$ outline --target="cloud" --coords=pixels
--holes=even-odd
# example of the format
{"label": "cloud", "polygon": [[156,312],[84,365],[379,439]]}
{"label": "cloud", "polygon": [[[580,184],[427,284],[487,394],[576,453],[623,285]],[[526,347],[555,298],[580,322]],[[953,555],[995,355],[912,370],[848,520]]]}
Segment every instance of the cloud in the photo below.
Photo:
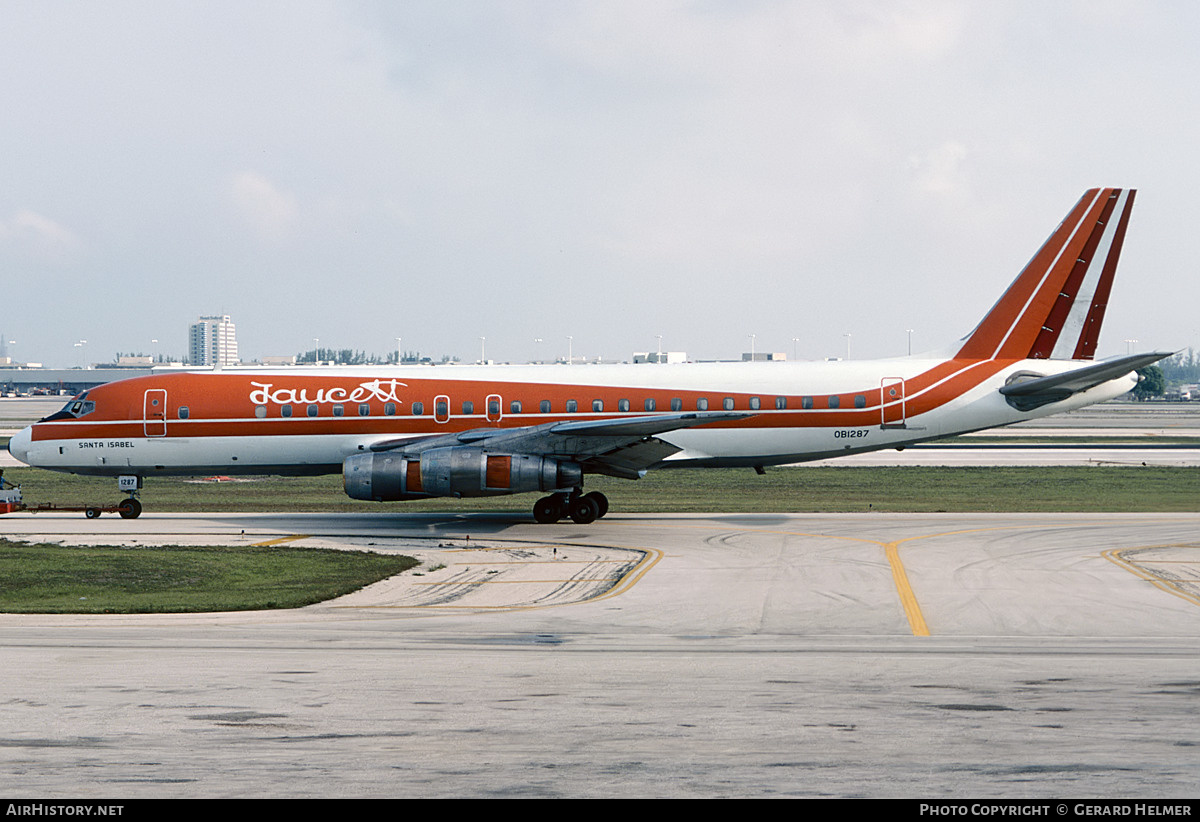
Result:
{"label": "cloud", "polygon": [[233,203],[239,215],[261,239],[278,242],[286,237],[298,214],[297,204],[293,197],[281,191],[270,181],[262,175],[248,171],[237,174],[232,181],[230,189]]}
{"label": "cloud", "polygon": [[79,243],[75,234],[57,221],[31,210],[25,209],[19,211],[9,220],[0,222],[0,244],[14,248],[39,257],[59,260],[76,249]]}
{"label": "cloud", "polygon": [[909,167],[913,172],[917,188],[924,193],[936,195],[953,195],[962,192],[966,185],[962,170],[963,164],[968,155],[967,147],[958,141],[948,140],[922,155],[909,157]]}

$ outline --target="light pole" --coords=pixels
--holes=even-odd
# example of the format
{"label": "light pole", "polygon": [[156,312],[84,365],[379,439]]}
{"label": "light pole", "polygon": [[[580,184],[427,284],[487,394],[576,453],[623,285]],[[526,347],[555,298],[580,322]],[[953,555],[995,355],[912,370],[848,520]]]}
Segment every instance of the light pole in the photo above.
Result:
{"label": "light pole", "polygon": [[752,333],[747,336],[750,338],[751,344],[751,361],[755,361],[755,356],[756,350],[755,345],[756,339],[756,335]]}
{"label": "light pole", "polygon": [[569,365],[573,363],[573,336],[569,335],[567,336],[568,344],[568,353],[567,364]]}
{"label": "light pole", "polygon": [[486,337],[480,335],[479,339],[481,343],[481,357],[480,364],[486,364],[486,360],[485,345]]}
{"label": "light pole", "polygon": [[913,329],[906,329],[908,343],[907,346],[907,352],[910,357],[912,353],[912,339]]}
{"label": "light pole", "polygon": [[798,344],[799,338],[794,337],[790,339],[793,343],[793,359],[794,361],[798,359]]}
{"label": "light pole", "polygon": [[397,361],[396,363],[398,366],[402,364],[402,356],[401,347],[402,337],[396,337],[395,339],[397,343]]}
{"label": "light pole", "polygon": [[850,332],[847,332],[843,334],[846,339],[846,359],[849,360],[850,358],[850,340],[852,336]]}

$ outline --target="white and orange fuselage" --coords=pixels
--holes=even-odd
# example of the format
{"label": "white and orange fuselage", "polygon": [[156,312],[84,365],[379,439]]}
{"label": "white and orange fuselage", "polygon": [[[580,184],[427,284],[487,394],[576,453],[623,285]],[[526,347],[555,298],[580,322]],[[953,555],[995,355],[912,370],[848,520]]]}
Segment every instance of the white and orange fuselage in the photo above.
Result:
{"label": "white and orange fuselage", "polygon": [[555,422],[655,416],[688,411],[736,411],[748,416],[656,435],[679,450],[653,466],[754,466],[798,462],[902,445],[1016,422],[1109,399],[1130,390],[1137,381],[1129,374],[1030,413],[1012,408],[997,390],[1011,375],[1036,369],[1040,375],[1068,370],[1073,364],[1018,360],[897,359],[857,362],[554,366],[454,366],[398,368],[298,368],[268,371],[187,372],[125,380],[86,391],[91,414],[33,425],[12,448],[21,460],[40,467],[93,475],[312,474],[341,472],[344,461],[381,440],[422,439],[485,429],[509,429]]}
{"label": "white and orange fuselage", "polygon": [[[576,499],[586,472],[633,478],[661,467],[763,466],[792,463],[887,448],[1018,422],[1111,399],[1135,387],[1135,369],[1166,354],[1141,355],[1094,363],[1097,340],[1133,202],[1133,191],[1095,188],[1084,195],[970,336],[938,355],[867,361],[504,366],[334,367],[167,373],[98,386],[12,438],[10,451],[33,466],[82,474],[121,476],[127,489],[152,476],[222,473],[263,474],[344,473],[351,497],[380,500],[548,491]],[[540,520],[551,521],[555,513],[534,508]]]}

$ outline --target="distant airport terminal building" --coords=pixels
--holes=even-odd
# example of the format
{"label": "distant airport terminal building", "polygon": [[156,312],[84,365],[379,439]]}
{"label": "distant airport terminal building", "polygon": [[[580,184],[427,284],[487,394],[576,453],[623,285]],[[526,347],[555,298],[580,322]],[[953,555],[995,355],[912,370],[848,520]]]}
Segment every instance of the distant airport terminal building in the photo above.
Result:
{"label": "distant airport terminal building", "polygon": [[200,317],[198,321],[190,326],[189,363],[193,366],[208,366],[219,367],[235,365],[239,362],[238,349],[236,339],[235,326],[228,315]]}

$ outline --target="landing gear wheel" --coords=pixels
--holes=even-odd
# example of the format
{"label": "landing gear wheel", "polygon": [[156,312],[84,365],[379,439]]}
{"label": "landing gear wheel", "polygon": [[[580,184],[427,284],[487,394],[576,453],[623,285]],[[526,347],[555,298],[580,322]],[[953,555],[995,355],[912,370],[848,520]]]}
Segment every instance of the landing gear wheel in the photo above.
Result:
{"label": "landing gear wheel", "polygon": [[534,504],[533,513],[536,522],[543,524],[550,524],[558,522],[564,516],[564,508],[563,501],[559,495],[555,494],[540,499]]}
{"label": "landing gear wheel", "polygon": [[124,500],[118,505],[118,513],[122,518],[131,519],[137,518],[142,511],[142,506],[139,500],[131,497]]}
{"label": "landing gear wheel", "polygon": [[590,492],[584,496],[592,499],[597,503],[598,511],[598,518],[604,517],[607,513],[609,508],[609,504],[606,496],[599,492]]}
{"label": "landing gear wheel", "polygon": [[579,524],[588,524],[595,521],[600,515],[600,504],[589,494],[578,497],[571,501],[569,509],[569,514],[572,520]]}

